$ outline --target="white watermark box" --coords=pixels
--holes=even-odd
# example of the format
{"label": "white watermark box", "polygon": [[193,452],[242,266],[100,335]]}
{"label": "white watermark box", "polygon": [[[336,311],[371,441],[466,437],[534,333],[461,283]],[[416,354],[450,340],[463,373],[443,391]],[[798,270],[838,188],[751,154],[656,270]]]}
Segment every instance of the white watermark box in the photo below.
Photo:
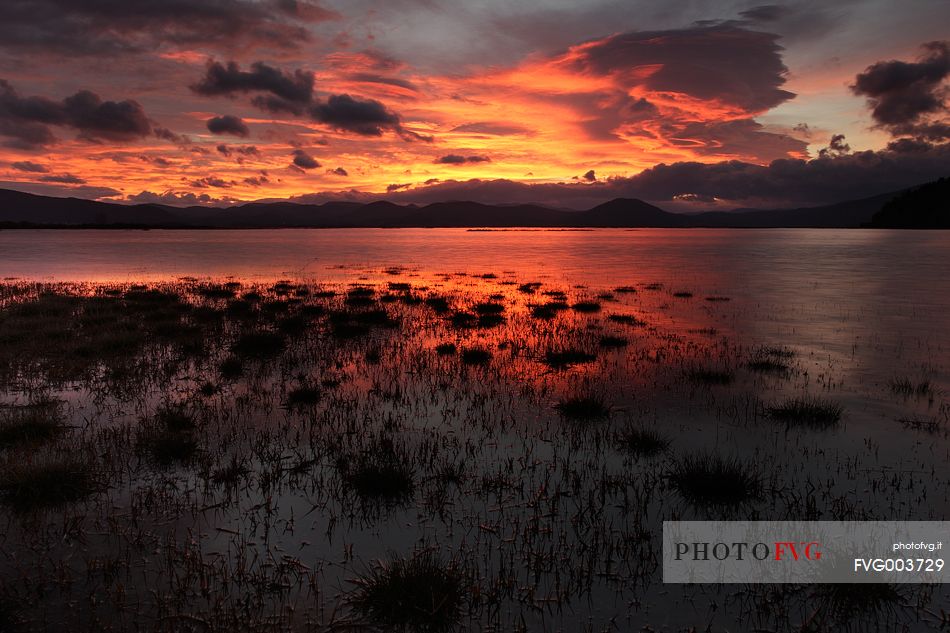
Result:
{"label": "white watermark box", "polygon": [[950,539],[950,521],[874,521],[860,522],[814,521],[665,521],[663,525],[663,581],[667,583],[947,583],[950,573],[945,563],[945,550]]}

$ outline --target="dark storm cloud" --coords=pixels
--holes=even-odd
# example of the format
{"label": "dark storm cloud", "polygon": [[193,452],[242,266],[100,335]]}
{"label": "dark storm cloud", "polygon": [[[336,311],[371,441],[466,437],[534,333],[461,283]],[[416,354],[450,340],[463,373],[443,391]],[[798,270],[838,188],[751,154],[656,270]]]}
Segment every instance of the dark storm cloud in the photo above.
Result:
{"label": "dark storm cloud", "polygon": [[309,110],[310,115],[315,121],[326,124],[335,129],[347,131],[366,136],[381,136],[386,129],[402,132],[399,116],[380,102],[372,99],[363,99],[355,98],[347,94],[329,96],[325,101],[314,103]]}
{"label": "dark storm cloud", "polygon": [[130,141],[152,134],[151,124],[142,107],[135,101],[102,101],[98,95],[87,90],[80,91],[60,101],[39,96],[21,97],[8,82],[0,79],[0,135],[10,138],[15,146],[30,148],[54,143],[55,138],[48,126],[60,126],[76,129],[82,139],[96,141]]}
{"label": "dark storm cloud", "polygon": [[[572,62],[577,69],[590,74],[627,76],[631,84],[640,84],[654,91],[683,93],[704,100],[716,100],[737,106],[749,112],[760,112],[776,106],[795,95],[780,88],[785,82],[786,68],[781,59],[782,48],[777,44],[778,35],[750,30],[729,24],[662,31],[649,31],[624,33],[584,45],[578,49],[576,58]],[[654,71],[645,77],[638,75],[647,67]]]}
{"label": "dark storm cloud", "polygon": [[305,151],[301,149],[298,149],[293,151],[293,164],[298,167],[305,170],[317,168],[321,166],[321,164]]}
{"label": "dark storm cloud", "polygon": [[766,131],[764,127],[753,119],[740,119],[735,121],[693,123],[683,124],[677,123],[661,126],[670,144],[691,148],[697,155],[708,156],[738,155],[765,162],[798,154],[805,155],[808,143],[785,134]]}
{"label": "dark storm cloud", "polygon": [[418,90],[416,86],[408,80],[371,73],[360,72],[348,75],[348,79],[353,81],[365,83],[374,83],[398,87],[415,92]]}
{"label": "dark storm cloud", "polygon": [[341,18],[340,14],[335,11],[324,8],[317,4],[303,0],[275,0],[274,5],[277,9],[286,14],[307,22],[319,22]]}
{"label": "dark storm cloud", "polygon": [[490,158],[485,156],[473,155],[448,154],[438,158],[433,162],[436,164],[459,165],[469,163],[479,163],[490,162]]}
{"label": "dark storm cloud", "polygon": [[924,122],[925,116],[947,113],[947,87],[943,84],[950,74],[950,42],[928,42],[923,46],[924,52],[916,62],[906,62],[897,60],[881,61],[870,66],[862,73],[858,74],[852,87],[853,93],[867,97],[873,119],[880,125],[897,134],[916,134],[936,139],[947,138],[948,125],[938,122]]}
{"label": "dark storm cloud", "polygon": [[259,156],[260,153],[257,147],[253,145],[239,146],[232,146],[225,144],[219,144],[216,148],[219,153],[226,157],[229,157],[236,153],[242,156]]}
{"label": "dark storm cloud", "polygon": [[272,48],[294,48],[311,39],[306,23],[336,18],[337,14],[311,3],[279,0],[4,0],[0,4],[0,47],[16,51],[78,55],[100,55],[152,49],[162,45],[194,45],[225,47],[252,47],[260,45]]}
{"label": "dark storm cloud", "polygon": [[81,185],[87,182],[85,179],[71,174],[65,174],[61,175],[49,175],[39,178],[39,182],[69,184],[74,184]]}
{"label": "dark storm cloud", "polygon": [[199,194],[195,194],[191,192],[179,192],[167,191],[160,194],[149,191],[143,191],[138,194],[128,196],[127,200],[134,203],[141,204],[162,204],[172,206],[219,205],[228,203],[232,200],[228,198],[215,198],[206,193]]}
{"label": "dark storm cloud", "polygon": [[754,22],[773,22],[779,20],[791,10],[788,7],[776,5],[762,5],[739,12],[739,16]]}
{"label": "dark storm cloud", "polygon": [[166,128],[160,127],[154,127],[153,132],[154,136],[157,138],[179,144],[186,145],[190,143],[190,139],[186,136],[178,134]]}
{"label": "dark storm cloud", "polygon": [[348,176],[348,172],[342,167],[338,167],[331,170],[327,170],[328,174],[346,177]]}
{"label": "dark storm cloud", "polygon": [[298,109],[313,100],[313,74],[299,69],[291,73],[257,62],[251,65],[250,70],[244,72],[236,62],[228,62],[226,66],[218,62],[210,62],[206,69],[205,76],[190,87],[194,92],[207,96],[233,95],[237,93],[262,92],[270,94],[262,102],[273,106],[267,109],[294,108]]}
{"label": "dark storm cloud", "polygon": [[450,131],[455,132],[459,132],[480,134],[502,136],[528,134],[532,132],[526,128],[510,124],[494,122],[475,122],[457,126]]}
{"label": "dark storm cloud", "polygon": [[206,122],[207,128],[211,133],[219,135],[232,135],[241,137],[245,137],[249,135],[250,131],[248,127],[241,118],[233,115],[215,116]]}
{"label": "dark storm cloud", "polygon": [[[353,97],[348,94],[332,95],[324,99],[315,99],[313,74],[299,69],[291,73],[259,62],[252,64],[250,71],[242,71],[234,61],[224,65],[218,62],[210,62],[207,67],[205,76],[190,87],[194,92],[207,96],[232,96],[238,93],[259,92],[250,101],[255,106],[274,113],[307,114],[315,121],[326,124],[335,129],[365,136],[380,136],[387,130],[395,132],[407,140],[420,140],[428,141],[432,139],[404,129],[397,114],[377,100]],[[387,80],[386,83],[404,87],[412,85],[400,80]],[[384,79],[372,75],[376,82]],[[370,80],[368,74],[363,80]]]}
{"label": "dark storm cloud", "polygon": [[258,187],[262,186],[269,183],[270,179],[264,175],[249,177],[244,179],[243,182],[251,186]]}
{"label": "dark storm cloud", "polygon": [[827,147],[819,150],[819,157],[833,157],[847,155],[851,150],[850,146],[845,139],[845,135],[841,134],[834,134],[831,138]]}
{"label": "dark storm cloud", "polygon": [[45,166],[31,161],[17,161],[10,164],[15,169],[21,171],[35,173],[48,173],[49,169]]}
{"label": "dark storm cloud", "polygon": [[591,182],[596,181],[596,175],[595,170],[591,169],[586,172],[582,177],[585,181]]}
{"label": "dark storm cloud", "polygon": [[190,186],[198,188],[205,188],[209,187],[218,188],[229,188],[237,184],[233,181],[228,181],[216,176],[208,176],[189,182]]}

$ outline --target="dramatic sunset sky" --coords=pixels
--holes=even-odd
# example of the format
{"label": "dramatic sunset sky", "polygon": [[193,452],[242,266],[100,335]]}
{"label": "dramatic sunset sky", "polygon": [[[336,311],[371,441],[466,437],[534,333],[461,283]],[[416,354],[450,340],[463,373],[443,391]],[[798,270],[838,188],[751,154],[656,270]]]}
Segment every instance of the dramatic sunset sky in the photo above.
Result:
{"label": "dramatic sunset sky", "polygon": [[730,1],[400,0],[323,0],[3,0],[0,4],[0,187],[121,202],[161,202],[180,205],[291,198],[304,201],[389,199],[400,202],[468,199],[491,202],[535,202],[579,209],[618,196],[639,197],[672,209],[815,204],[885,192],[950,174],[948,98],[950,2],[942,0],[808,0],[773,5]]}

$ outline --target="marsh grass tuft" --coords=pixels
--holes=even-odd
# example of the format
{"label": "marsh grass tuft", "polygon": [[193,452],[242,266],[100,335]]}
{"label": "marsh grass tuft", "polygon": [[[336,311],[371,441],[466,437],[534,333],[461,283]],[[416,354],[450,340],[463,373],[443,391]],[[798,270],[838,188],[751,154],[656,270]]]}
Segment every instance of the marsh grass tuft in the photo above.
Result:
{"label": "marsh grass tuft", "polygon": [[584,313],[595,313],[601,311],[601,304],[593,301],[581,301],[573,304],[571,307],[575,312]]}
{"label": "marsh grass tuft", "polygon": [[19,512],[59,506],[75,502],[90,496],[96,491],[97,485],[95,474],[91,465],[78,458],[69,457],[49,460],[9,463],[0,468],[0,500]]}
{"label": "marsh grass tuft", "polygon": [[440,296],[433,295],[428,297],[423,302],[436,313],[441,314],[447,313],[450,309],[450,305],[447,298]]}
{"label": "marsh grass tuft", "polygon": [[286,407],[291,409],[309,407],[318,404],[322,398],[322,393],[317,387],[303,385],[288,391],[285,402]]}
{"label": "marsh grass tuft", "polygon": [[654,429],[640,428],[635,427],[620,431],[615,436],[615,441],[618,449],[635,457],[651,457],[664,452],[668,449],[671,442],[669,438]]}
{"label": "marsh grass tuft", "polygon": [[934,394],[933,386],[929,380],[914,381],[905,377],[898,377],[891,380],[890,385],[891,391],[896,394],[901,396],[908,397],[915,396],[919,397],[930,396]]}
{"label": "marsh grass tuft", "polygon": [[464,348],[461,354],[461,360],[463,364],[473,366],[486,365],[491,361],[492,355],[490,351],[482,348],[473,348]]}
{"label": "marsh grass tuft", "polygon": [[356,494],[365,499],[392,502],[401,502],[411,497],[415,489],[414,472],[408,459],[395,447],[392,440],[376,440],[358,453],[341,456],[337,461],[337,465],[346,483]]}
{"label": "marsh grass tuft", "polygon": [[595,396],[580,396],[561,400],[555,405],[555,409],[564,417],[570,420],[581,421],[595,420],[605,418],[610,415],[610,408],[603,400]]}
{"label": "marsh grass tuft", "polygon": [[265,331],[245,333],[232,345],[232,351],[237,357],[262,359],[271,358],[279,355],[286,349],[286,341],[283,335],[275,332]]}
{"label": "marsh grass tuft", "polygon": [[505,307],[502,303],[491,301],[486,302],[482,302],[475,304],[473,308],[475,313],[479,315],[498,315],[504,312]]}
{"label": "marsh grass tuft", "polygon": [[733,382],[734,378],[734,374],[730,371],[725,369],[700,367],[687,370],[686,376],[690,381],[706,385],[727,385]]}
{"label": "marsh grass tuft", "polygon": [[818,428],[830,428],[839,422],[843,412],[842,407],[836,403],[816,398],[799,397],[801,398],[790,398],[778,405],[767,407],[767,413],[772,419],[791,425],[803,425]]}
{"label": "marsh grass tuft", "polygon": [[764,356],[751,359],[746,365],[749,370],[754,372],[761,373],[783,374],[790,371],[790,366],[786,363],[774,358]]}
{"label": "marsh grass tuft", "polygon": [[365,575],[352,581],[358,587],[349,599],[354,608],[383,629],[397,631],[418,631],[428,633],[437,633],[452,630],[461,617],[464,604],[465,588],[462,574],[451,565],[445,564],[430,550],[420,550],[406,558],[391,558],[386,562],[379,562]]}
{"label": "marsh grass tuft", "polygon": [[563,349],[561,350],[549,350],[545,353],[544,362],[550,367],[554,369],[565,369],[577,364],[589,363],[596,360],[596,355],[581,350],[573,349]]}
{"label": "marsh grass tuft", "polygon": [[242,359],[233,356],[225,359],[219,364],[219,372],[223,378],[230,379],[240,377],[244,370]]}
{"label": "marsh grass tuft", "polygon": [[632,315],[624,314],[610,314],[607,318],[611,321],[617,323],[630,326],[638,327],[646,325],[646,323]]}
{"label": "marsh grass tuft", "polygon": [[889,583],[837,583],[818,586],[817,595],[818,612],[822,614],[824,620],[842,624],[857,618],[886,618],[894,615],[901,606],[905,605],[906,601],[897,586]]}
{"label": "marsh grass tuft", "polygon": [[626,347],[629,343],[629,341],[626,337],[607,335],[601,337],[598,344],[603,348],[614,349]]}
{"label": "marsh grass tuft", "polygon": [[453,343],[447,342],[445,343],[441,343],[436,346],[435,350],[438,355],[448,356],[449,355],[455,355],[457,352],[457,346]]}
{"label": "marsh grass tuft", "polygon": [[62,402],[52,399],[43,399],[24,405],[19,405],[0,408],[0,448],[24,444],[34,444],[46,442],[53,439],[65,430],[61,415]]}
{"label": "marsh grass tuft", "polygon": [[159,466],[166,467],[176,464],[186,464],[192,462],[198,453],[198,445],[195,438],[196,424],[193,417],[180,407],[174,406],[164,406],[157,410],[154,416],[139,433],[137,445],[138,451]]}
{"label": "marsh grass tuft", "polygon": [[764,490],[761,478],[753,463],[741,461],[737,458],[728,459],[718,455],[706,454],[695,454],[683,457],[673,467],[668,476],[672,487],[688,502],[697,507],[738,506],[757,500]]}
{"label": "marsh grass tuft", "polygon": [[531,306],[531,316],[537,319],[548,320],[552,319],[560,312],[569,309],[569,305],[563,301],[552,301],[545,303]]}

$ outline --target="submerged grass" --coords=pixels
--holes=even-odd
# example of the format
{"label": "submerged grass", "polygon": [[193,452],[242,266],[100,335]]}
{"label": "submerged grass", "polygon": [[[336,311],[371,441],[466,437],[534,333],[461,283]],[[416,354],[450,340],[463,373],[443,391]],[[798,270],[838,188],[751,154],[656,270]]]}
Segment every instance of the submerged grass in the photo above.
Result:
{"label": "submerged grass", "polygon": [[653,429],[633,427],[618,432],[615,436],[615,444],[619,450],[636,457],[651,457],[662,453],[669,449],[671,441],[668,437]]}
{"label": "submerged grass", "polygon": [[570,349],[549,350],[545,353],[544,360],[545,364],[554,369],[563,369],[568,368],[574,365],[590,363],[596,360],[596,355],[581,350],[568,348]]}
{"label": "submerged grass", "polygon": [[24,405],[17,405],[0,408],[0,448],[15,446],[25,444],[35,444],[50,441],[62,433],[65,429],[61,411],[62,402],[51,399],[43,399]]}
{"label": "submerged grass", "polygon": [[712,454],[691,454],[678,460],[668,475],[672,487],[690,504],[700,507],[731,507],[743,505],[757,500],[763,492],[762,480],[754,464],[750,462],[744,462],[737,458],[727,458]]}
{"label": "submerged grass", "polygon": [[606,418],[610,415],[610,408],[602,399],[596,396],[591,395],[568,398],[560,401],[555,405],[555,409],[566,419],[578,421],[587,421]]}
{"label": "submerged grass", "polygon": [[465,586],[463,576],[453,565],[444,563],[430,550],[421,550],[405,558],[391,557],[387,562],[379,562],[364,575],[351,581],[358,587],[348,599],[354,608],[383,629],[395,631],[418,631],[428,633],[438,633],[452,630],[460,620],[465,604]]}
{"label": "submerged grass", "polygon": [[792,425],[803,425],[818,428],[829,428],[835,425],[840,421],[843,411],[842,407],[836,403],[816,398],[802,397],[798,398],[790,398],[779,404],[767,408],[768,415],[775,420]]}
{"label": "submerged grass", "polygon": [[0,501],[19,511],[28,511],[59,506],[79,501],[92,495],[98,489],[95,473],[90,464],[78,457],[64,457],[66,458],[39,459],[28,462],[9,462],[0,467]]}
{"label": "submerged grass", "polygon": [[686,376],[691,382],[709,385],[727,385],[732,383],[735,376],[730,370],[717,368],[699,367],[687,371]]}
{"label": "submerged grass", "polygon": [[461,354],[461,360],[464,365],[474,366],[486,365],[492,360],[492,353],[484,348],[473,347],[464,349]]}
{"label": "submerged grass", "polygon": [[363,499],[391,502],[403,502],[413,495],[415,487],[415,475],[409,460],[395,446],[391,440],[382,439],[368,446],[358,453],[340,456],[337,461],[337,466],[350,489]]}

